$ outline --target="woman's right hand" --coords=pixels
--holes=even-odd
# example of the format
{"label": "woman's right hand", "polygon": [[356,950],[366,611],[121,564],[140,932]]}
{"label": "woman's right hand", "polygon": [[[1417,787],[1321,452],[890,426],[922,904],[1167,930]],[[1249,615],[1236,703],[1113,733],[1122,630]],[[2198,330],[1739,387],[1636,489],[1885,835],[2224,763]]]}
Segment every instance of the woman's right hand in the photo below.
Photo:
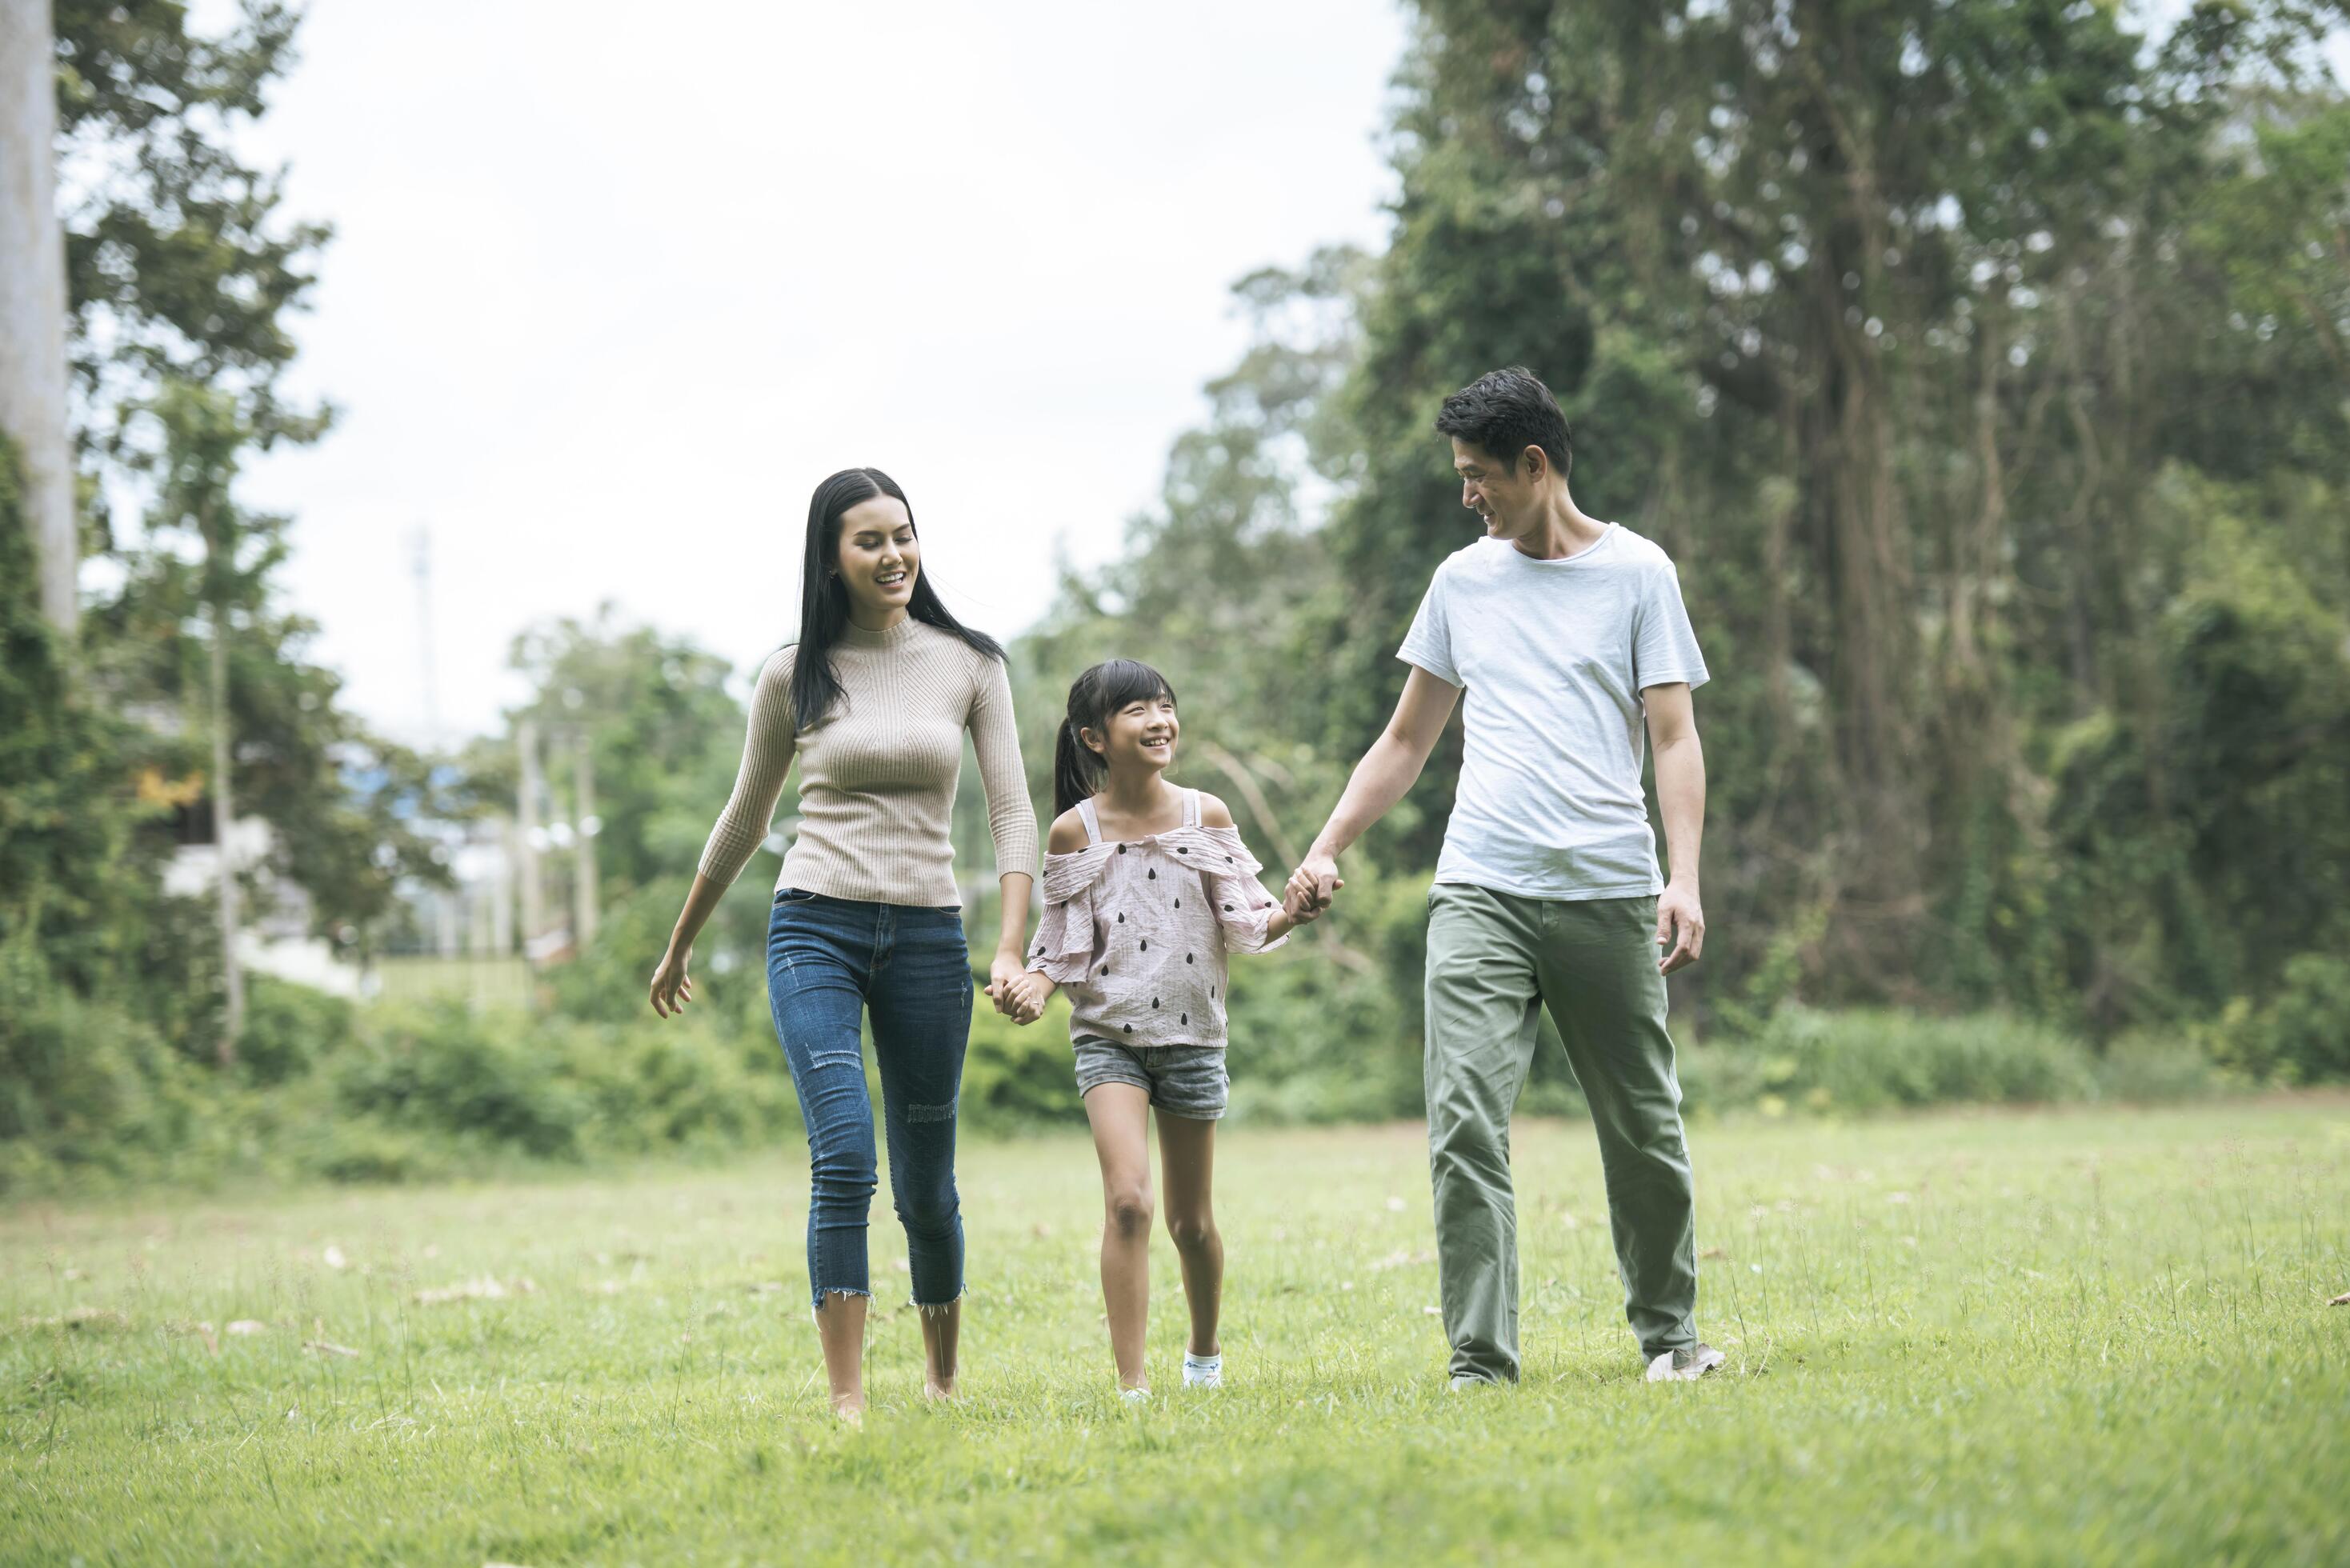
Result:
{"label": "woman's right hand", "polygon": [[688,972],[691,955],[691,946],[681,949],[673,945],[663,956],[651,979],[650,992],[651,1003],[656,1012],[666,1018],[680,1012],[691,999],[691,982]]}

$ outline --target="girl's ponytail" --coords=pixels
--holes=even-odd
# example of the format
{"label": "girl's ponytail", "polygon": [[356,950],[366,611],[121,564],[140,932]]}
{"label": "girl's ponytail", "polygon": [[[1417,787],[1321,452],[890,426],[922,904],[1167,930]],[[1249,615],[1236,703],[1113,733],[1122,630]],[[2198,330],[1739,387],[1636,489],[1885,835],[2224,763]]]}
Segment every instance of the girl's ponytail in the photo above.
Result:
{"label": "girl's ponytail", "polygon": [[1082,743],[1075,720],[1065,717],[1057,732],[1054,771],[1055,815],[1062,815],[1096,793],[1102,761]]}

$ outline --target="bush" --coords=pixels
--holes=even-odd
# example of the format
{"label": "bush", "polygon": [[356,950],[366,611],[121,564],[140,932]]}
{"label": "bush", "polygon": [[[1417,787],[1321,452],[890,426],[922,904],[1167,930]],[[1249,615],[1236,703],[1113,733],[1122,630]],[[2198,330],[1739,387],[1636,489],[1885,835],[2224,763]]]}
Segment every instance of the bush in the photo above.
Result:
{"label": "bush", "polygon": [[985,995],[976,995],[960,1101],[962,1126],[983,1133],[1019,1131],[1051,1125],[1085,1125],[1085,1112],[1076,1086],[1069,1026],[1070,1005],[1065,994],[1056,992],[1038,1023],[1023,1028],[997,1012]]}
{"label": "bush", "polygon": [[2212,1095],[2220,1087],[2220,1077],[2205,1051],[2188,1033],[2140,1032],[2119,1037],[2107,1046],[2095,1066],[2101,1096],[2106,1099],[2140,1104],[2181,1101]]}
{"label": "bush", "polygon": [[145,1023],[109,1002],[84,998],[58,985],[26,926],[0,946],[0,1145],[9,1146],[12,1158],[0,1168],[0,1182],[11,1188],[50,1185],[41,1173],[63,1177],[81,1172],[104,1178],[130,1176],[151,1168],[154,1157],[178,1147],[187,1133],[190,1106],[202,1085],[197,1074]]}
{"label": "bush", "polygon": [[348,1001],[307,987],[257,974],[248,978],[246,1015],[238,1041],[238,1064],[248,1079],[258,1085],[274,1085],[306,1075],[320,1061],[339,1053],[353,1039],[354,1008]]}
{"label": "bush", "polygon": [[513,1014],[473,1014],[449,1002],[371,1022],[339,1077],[338,1099],[346,1113],[397,1128],[450,1137],[475,1149],[508,1149],[539,1158],[577,1161],[598,1155],[633,1155],[670,1148],[727,1148],[783,1135],[798,1125],[789,1084],[778,1071],[758,1071],[735,1044],[685,1018],[668,1024],[607,1025]]}
{"label": "bush", "polygon": [[1681,1082],[1690,1108],[1721,1109],[1750,1103],[1765,1111],[1859,1112],[1954,1103],[2026,1104],[2090,1099],[2099,1093],[2094,1060],[2085,1044],[2046,1026],[1994,1013],[1943,1018],[1882,1011],[1828,1012],[1792,1004],[1773,1012],[1759,1037],[1740,1045],[1685,1052]]}
{"label": "bush", "polygon": [[2350,1080],[2350,961],[2325,953],[2305,952],[2292,958],[2284,967],[2279,990],[2264,1005],[2256,1006],[2247,999],[2238,997],[2205,1032],[2206,1044],[2215,1062],[2256,1082],[2296,1085]]}

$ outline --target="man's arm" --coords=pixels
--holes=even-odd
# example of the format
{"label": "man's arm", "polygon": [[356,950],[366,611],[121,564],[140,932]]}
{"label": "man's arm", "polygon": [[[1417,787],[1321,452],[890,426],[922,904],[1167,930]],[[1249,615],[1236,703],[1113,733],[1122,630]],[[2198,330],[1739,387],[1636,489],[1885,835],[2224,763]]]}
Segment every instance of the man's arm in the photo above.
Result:
{"label": "man's arm", "polygon": [[1659,903],[1657,941],[1666,950],[1659,962],[1660,972],[1669,974],[1700,959],[1705,929],[1700,893],[1700,862],[1706,784],[1704,760],[1693,714],[1691,690],[1685,682],[1649,687],[1642,692],[1654,761],[1656,782],[1671,874]]}
{"label": "man's arm", "polygon": [[1284,909],[1294,914],[1326,908],[1343,881],[1337,876],[1335,860],[1402,797],[1420,774],[1461,696],[1461,689],[1414,665],[1392,718],[1355,769],[1342,797],[1285,888]]}

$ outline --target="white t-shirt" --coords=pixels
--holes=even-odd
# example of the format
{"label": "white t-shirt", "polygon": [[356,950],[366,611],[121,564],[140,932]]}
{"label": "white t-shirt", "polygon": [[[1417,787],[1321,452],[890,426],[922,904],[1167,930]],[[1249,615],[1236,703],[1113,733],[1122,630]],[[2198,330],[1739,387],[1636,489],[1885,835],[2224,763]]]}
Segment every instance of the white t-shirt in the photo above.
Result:
{"label": "white t-shirt", "polygon": [[1481,538],[1440,565],[1398,657],[1464,691],[1465,757],[1435,879],[1540,898],[1575,900],[1652,895],[1662,888],[1642,782],[1646,738],[1641,691],[1663,683],[1702,685],[1709,677],[1681,599],[1673,563],[1657,545],[1612,523],[1597,542],[1566,559],[1535,560],[1504,541]]}

